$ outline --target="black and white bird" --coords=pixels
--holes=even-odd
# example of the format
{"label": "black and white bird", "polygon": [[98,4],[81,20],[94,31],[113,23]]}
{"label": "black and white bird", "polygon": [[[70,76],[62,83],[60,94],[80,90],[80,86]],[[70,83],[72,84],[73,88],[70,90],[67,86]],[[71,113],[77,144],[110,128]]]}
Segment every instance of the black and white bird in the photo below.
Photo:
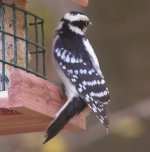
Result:
{"label": "black and white bird", "polygon": [[65,94],[67,96],[67,100],[61,109],[57,113],[55,118],[49,126],[46,133],[46,139],[44,143],[53,138],[65,125],[72,117],[78,114],[82,111],[87,107],[88,107],[94,112],[96,116],[107,129],[109,124],[106,114],[105,105],[107,105],[110,100],[110,95],[103,76],[102,72],[101,72],[98,60],[90,43],[84,34],[91,22],[87,16],[79,12],[73,11],[65,14],[61,20],[56,30],[56,35],[53,44],[53,58],[54,64],[61,82],[64,86]]}

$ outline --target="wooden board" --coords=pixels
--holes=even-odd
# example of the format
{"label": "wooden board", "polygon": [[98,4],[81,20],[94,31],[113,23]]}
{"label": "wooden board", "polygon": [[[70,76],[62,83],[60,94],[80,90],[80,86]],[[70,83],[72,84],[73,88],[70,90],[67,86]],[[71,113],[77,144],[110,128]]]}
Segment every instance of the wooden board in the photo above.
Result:
{"label": "wooden board", "polygon": [[89,0],[72,0],[77,3],[78,3],[78,4],[83,6],[86,7],[87,7],[89,2],[87,1]]}
{"label": "wooden board", "polygon": [[[11,73],[11,86],[8,91],[2,92],[0,92],[0,135],[3,135],[19,133],[36,132],[45,130],[47,126],[54,117],[57,111],[61,108],[64,103],[66,99],[63,97],[62,99],[59,89],[56,85],[52,83],[35,76],[35,75],[31,74],[19,69],[13,69]],[[66,125],[65,129],[74,131],[81,130],[85,129],[86,127],[85,120],[86,122],[86,116],[82,113],[75,117]]]}

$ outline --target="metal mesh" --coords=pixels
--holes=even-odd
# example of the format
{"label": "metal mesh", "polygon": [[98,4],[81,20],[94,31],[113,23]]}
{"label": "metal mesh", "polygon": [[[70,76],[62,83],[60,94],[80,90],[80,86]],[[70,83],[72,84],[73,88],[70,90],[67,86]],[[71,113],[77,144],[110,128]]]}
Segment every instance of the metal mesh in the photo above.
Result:
{"label": "metal mesh", "polygon": [[[41,18],[29,12],[19,8],[17,6],[8,4],[1,2],[0,3],[0,20],[1,18],[0,24],[1,28],[0,26],[1,46],[1,56],[0,61],[2,69],[1,73],[2,89],[3,90],[5,90],[5,84],[6,78],[5,74],[7,66],[12,67],[18,68],[24,70],[42,78],[46,79],[45,62],[45,56],[44,35],[44,20]],[[8,39],[12,39],[13,40],[13,44],[9,44],[13,51],[12,50],[13,56],[11,61],[10,61],[6,59],[6,52],[8,55],[8,48],[6,48]],[[9,9],[12,13],[12,23],[9,25],[12,31],[13,32],[7,31],[6,26],[7,14],[6,10]],[[22,14],[23,25],[22,28],[23,34],[18,34],[17,27],[19,23],[17,16],[19,13]],[[25,53],[24,56],[23,60],[24,64],[23,65],[19,65],[19,58],[18,60],[19,53],[21,46],[19,45],[24,45],[22,52]],[[29,59],[29,55],[30,57],[32,59]]]}

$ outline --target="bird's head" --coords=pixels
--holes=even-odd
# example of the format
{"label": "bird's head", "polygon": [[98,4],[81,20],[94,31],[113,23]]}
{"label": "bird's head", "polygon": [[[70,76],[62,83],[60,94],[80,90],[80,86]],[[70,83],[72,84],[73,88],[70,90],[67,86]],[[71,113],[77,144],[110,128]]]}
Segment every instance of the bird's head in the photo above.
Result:
{"label": "bird's head", "polygon": [[92,23],[87,16],[82,13],[76,11],[73,11],[66,13],[61,20],[59,24],[57,29],[59,30],[63,28],[63,26],[66,27],[63,25],[68,25],[66,26],[70,28],[68,29],[78,34],[83,35],[86,31],[89,25],[92,25]]}

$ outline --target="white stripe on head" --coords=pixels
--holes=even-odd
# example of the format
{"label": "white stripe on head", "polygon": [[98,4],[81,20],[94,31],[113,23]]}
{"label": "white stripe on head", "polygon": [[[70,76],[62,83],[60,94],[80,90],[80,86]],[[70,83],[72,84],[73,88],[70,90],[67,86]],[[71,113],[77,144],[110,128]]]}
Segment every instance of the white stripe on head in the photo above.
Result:
{"label": "white stripe on head", "polygon": [[76,21],[82,20],[83,21],[89,21],[89,18],[86,16],[82,14],[80,14],[80,13],[75,15],[70,13],[66,13],[64,16],[64,20],[65,19],[71,22]]}
{"label": "white stripe on head", "polygon": [[81,29],[77,27],[70,24],[68,25],[69,27],[69,29],[77,34],[84,35],[84,34]]}

